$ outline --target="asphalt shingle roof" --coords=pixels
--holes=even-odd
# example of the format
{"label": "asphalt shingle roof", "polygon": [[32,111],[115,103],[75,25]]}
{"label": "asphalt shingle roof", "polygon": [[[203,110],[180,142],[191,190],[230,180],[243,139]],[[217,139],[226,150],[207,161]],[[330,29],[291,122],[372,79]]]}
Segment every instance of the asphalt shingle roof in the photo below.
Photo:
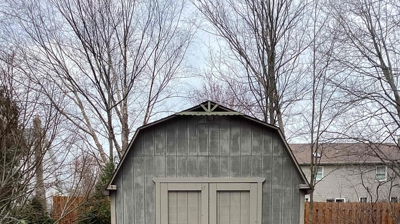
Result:
{"label": "asphalt shingle roof", "polygon": [[[386,162],[384,163],[393,162],[400,162],[400,148],[393,144],[376,144],[354,143],[324,143],[319,146],[318,155],[316,156],[320,156],[320,164],[353,164],[372,163],[376,164]],[[289,144],[292,151],[299,164],[303,165],[310,164],[311,158],[310,144]]]}

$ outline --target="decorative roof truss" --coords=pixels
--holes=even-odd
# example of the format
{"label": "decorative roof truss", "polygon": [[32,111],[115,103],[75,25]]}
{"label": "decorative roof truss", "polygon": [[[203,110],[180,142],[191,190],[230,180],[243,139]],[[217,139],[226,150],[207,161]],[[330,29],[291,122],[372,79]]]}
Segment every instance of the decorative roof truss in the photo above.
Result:
{"label": "decorative roof truss", "polygon": [[[193,108],[192,110],[184,111],[176,114],[181,115],[194,115],[198,116],[211,115],[218,115],[222,116],[233,115],[242,115],[241,113],[233,111],[226,110],[225,108],[221,108],[217,103],[213,103],[209,101],[199,105],[201,107]],[[200,111],[197,109],[203,109],[203,111],[200,110]]]}

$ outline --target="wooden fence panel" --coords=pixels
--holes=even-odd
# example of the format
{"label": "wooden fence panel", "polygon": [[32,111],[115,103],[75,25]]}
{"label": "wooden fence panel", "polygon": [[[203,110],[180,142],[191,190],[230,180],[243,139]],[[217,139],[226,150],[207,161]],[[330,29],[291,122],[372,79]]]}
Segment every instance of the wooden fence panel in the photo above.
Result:
{"label": "wooden fence panel", "polygon": [[[359,203],[349,202],[345,203],[329,202],[314,202],[313,209],[313,220],[312,224],[400,224],[400,203],[388,203],[384,202],[372,203]],[[58,224],[75,224],[78,217],[77,209],[82,202],[84,202],[84,198],[78,197],[54,196],[53,199],[53,218],[59,220]],[[308,224],[309,217],[310,203],[306,202],[305,206],[304,223]]]}
{"label": "wooden fence panel", "polygon": [[[313,220],[312,224],[396,224],[400,223],[400,203],[388,203],[384,202],[372,203],[352,203],[318,202],[314,202],[313,207]],[[305,208],[305,218],[304,223],[308,224],[310,207],[310,203],[306,201]]]}
{"label": "wooden fence panel", "polygon": [[79,197],[57,196],[53,196],[53,217],[55,220],[59,220],[58,224],[73,224],[77,223],[78,213],[77,208],[84,202],[84,198],[83,197]]}

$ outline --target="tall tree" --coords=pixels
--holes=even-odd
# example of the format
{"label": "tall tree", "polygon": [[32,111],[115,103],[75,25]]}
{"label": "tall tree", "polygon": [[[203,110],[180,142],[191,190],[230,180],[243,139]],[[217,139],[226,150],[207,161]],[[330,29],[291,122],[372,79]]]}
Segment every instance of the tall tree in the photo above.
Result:
{"label": "tall tree", "polygon": [[228,53],[222,56],[218,56],[213,59],[216,64],[214,71],[218,74],[222,74],[223,80],[227,82],[230,87],[236,86],[235,82],[248,86],[248,90],[252,97],[251,102],[243,102],[249,104],[248,108],[257,108],[255,115],[263,120],[279,127],[284,133],[284,125],[282,115],[287,105],[291,103],[298,97],[301,77],[293,75],[298,67],[299,56],[306,47],[304,36],[299,27],[303,21],[304,10],[307,5],[305,1],[281,0],[272,1],[248,0],[241,1],[227,0],[220,1],[210,0],[201,0],[199,1],[192,1],[216,31],[216,35],[220,36],[225,42],[219,46],[225,48],[221,51]]}
{"label": "tall tree", "polygon": [[[327,6],[331,17],[335,19],[335,23],[329,25],[331,32],[337,33],[337,39],[340,43],[333,53],[336,67],[342,69],[331,80],[340,90],[340,94],[344,95],[343,103],[355,105],[355,107],[347,112],[349,116],[338,124],[348,130],[340,133],[339,137],[364,144],[366,149],[362,154],[369,154],[378,158],[385,163],[389,173],[393,174],[384,182],[380,182],[377,186],[366,184],[369,180],[360,172],[362,183],[368,193],[372,202],[378,200],[381,185],[390,185],[400,177],[400,168],[398,162],[393,156],[394,150],[400,151],[400,81],[399,77],[400,57],[400,2],[385,0],[380,1],[364,0],[344,0],[340,1],[328,1]],[[390,146],[391,150],[382,150]],[[373,215],[369,214],[372,220]],[[393,189],[398,187],[393,185]]]}
{"label": "tall tree", "polygon": [[34,141],[35,141],[33,146],[34,148],[34,156],[35,156],[34,160],[37,161],[36,164],[35,177],[36,175],[36,198],[42,209],[46,211],[47,206],[46,205],[46,192],[44,180],[43,158],[45,154],[44,150],[46,146],[44,145],[45,143],[40,118],[36,115],[33,120],[33,131]]}
{"label": "tall tree", "polygon": [[[63,136],[62,141],[60,138],[60,117],[56,110],[34,91],[30,82],[15,69],[15,53],[9,52],[4,48],[0,50],[0,84],[1,88],[0,121],[0,175],[0,223],[14,223],[18,220],[23,220],[28,214],[24,212],[32,203],[39,206],[35,211],[47,216],[47,211],[45,208],[45,199],[47,187],[53,186],[54,176],[54,172],[64,165],[62,162],[54,167],[49,161],[49,152],[51,151],[64,159],[68,151],[64,139],[67,143],[70,136]],[[34,133],[34,117],[39,115],[42,121],[40,126],[40,141],[39,141],[39,132]],[[37,192],[37,199],[32,199]],[[40,150],[36,149],[40,142]],[[40,171],[40,176],[37,171]]]}
{"label": "tall tree", "polygon": [[193,88],[190,94],[191,96],[190,101],[195,104],[201,103],[207,100],[211,100],[215,102],[220,103],[236,110],[243,113],[248,114],[255,115],[251,112],[257,109],[253,107],[249,107],[249,103],[253,99],[248,90],[248,86],[240,83],[232,82],[228,84],[222,81],[217,79],[213,74],[209,73],[205,73],[202,77],[202,86],[199,88]]}
{"label": "tall tree", "polygon": [[[337,101],[335,96],[336,88],[329,83],[330,78],[334,73],[331,72],[332,57],[331,56],[336,44],[333,38],[327,38],[327,34],[324,28],[325,24],[329,22],[328,16],[322,11],[318,0],[314,0],[312,6],[312,27],[310,30],[310,39],[312,39],[312,43],[309,49],[310,55],[310,69],[309,74],[311,74],[310,85],[310,103],[306,109],[302,119],[306,125],[304,129],[305,133],[299,135],[306,135],[306,139],[310,140],[310,172],[309,181],[310,185],[314,190],[318,183],[317,176],[323,151],[322,143],[328,141],[327,133],[330,129],[332,123],[340,113],[340,109],[336,107]],[[310,201],[309,218],[308,223],[312,224],[314,199],[313,193],[310,193]]]}
{"label": "tall tree", "polygon": [[[329,32],[327,25],[333,23],[334,21],[325,10],[323,1],[315,0],[310,2],[306,17],[309,21],[309,26],[306,30],[306,35],[311,42],[305,52],[303,62],[307,64],[306,74],[303,77],[307,84],[305,93],[302,101],[296,104],[296,112],[289,115],[293,115],[288,120],[289,126],[294,133],[293,136],[298,141],[304,141],[308,142],[308,149],[300,149],[310,152],[309,157],[310,159],[309,170],[305,171],[309,176],[307,177],[310,185],[314,190],[320,180],[317,176],[320,169],[320,161],[324,154],[324,150],[329,143],[339,141],[333,132],[337,130],[336,123],[342,118],[347,116],[346,112],[352,106],[350,105],[341,103],[343,97],[339,92],[339,88],[331,81],[336,75],[339,70],[335,67],[333,53],[338,46],[337,33]],[[313,223],[313,208],[314,196],[312,192],[309,196],[310,208],[307,223]],[[325,177],[330,173],[324,173]]]}
{"label": "tall tree", "polygon": [[[36,186],[41,187],[37,196],[41,214],[46,214],[46,202],[43,175],[43,168],[42,164],[43,160],[44,152],[36,149],[34,141],[35,136],[31,137],[31,129],[26,129],[21,121],[24,114],[23,110],[19,103],[13,95],[13,91],[9,88],[12,86],[7,85],[3,82],[0,88],[0,181],[0,223],[13,223],[30,215],[23,212],[29,205],[30,196],[33,192]],[[39,170],[40,174],[36,174]]]}
{"label": "tall tree", "polygon": [[336,26],[331,27],[332,32],[338,33],[339,46],[334,53],[335,61],[347,72],[340,72],[332,80],[340,89],[348,103],[356,104],[358,109],[350,111],[352,116],[347,119],[345,124],[350,124],[352,132],[348,132],[343,137],[357,140],[366,143],[391,143],[397,145],[400,151],[398,137],[400,133],[400,81],[399,77],[400,59],[400,12],[400,3],[396,1],[347,0],[337,2],[330,1],[331,16],[336,20]]}
{"label": "tall tree", "polygon": [[26,146],[24,144],[22,131],[19,126],[19,108],[13,100],[9,91],[4,85],[0,89],[0,165],[0,221],[4,222],[4,220],[11,212],[17,198],[24,196],[24,185],[22,177],[24,175],[21,169],[21,160],[26,159]]}
{"label": "tall tree", "polygon": [[137,126],[147,123],[175,92],[171,84],[182,75],[181,65],[193,33],[192,27],[184,23],[185,1],[160,0],[154,1],[132,1],[118,0],[84,1],[67,0],[55,1],[31,1],[7,0],[8,15],[23,34],[24,39],[18,38],[14,46],[24,54],[24,61],[19,68],[27,73],[32,81],[41,86],[38,91],[44,93],[61,114],[65,116],[86,142],[87,146],[100,156],[100,160],[105,163],[114,157],[114,150],[120,158],[127,147],[130,135]]}

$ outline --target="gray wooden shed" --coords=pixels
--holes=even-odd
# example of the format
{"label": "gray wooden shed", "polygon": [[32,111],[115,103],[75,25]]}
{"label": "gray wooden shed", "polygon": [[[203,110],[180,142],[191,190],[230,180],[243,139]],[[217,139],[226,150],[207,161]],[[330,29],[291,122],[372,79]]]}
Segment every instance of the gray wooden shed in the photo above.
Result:
{"label": "gray wooden shed", "polygon": [[141,224],[218,224],[248,224],[294,224],[303,223],[304,207],[304,196],[310,189],[307,181],[283,136],[278,128],[207,100],[202,104],[141,127],[136,132],[106,189],[110,196],[112,223]]}

